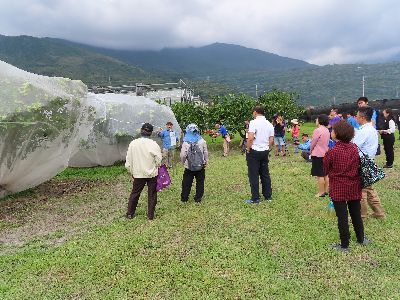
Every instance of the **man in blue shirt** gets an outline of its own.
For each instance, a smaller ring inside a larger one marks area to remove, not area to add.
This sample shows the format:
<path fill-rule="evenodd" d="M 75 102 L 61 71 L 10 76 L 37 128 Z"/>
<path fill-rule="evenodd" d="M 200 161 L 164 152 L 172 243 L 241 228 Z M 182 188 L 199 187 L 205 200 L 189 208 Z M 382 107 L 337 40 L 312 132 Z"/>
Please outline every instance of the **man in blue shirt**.
<path fill-rule="evenodd" d="M 174 150 L 179 142 L 179 138 L 177 134 L 173 129 L 173 123 L 171 122 L 167 122 L 166 125 L 166 129 L 162 131 L 162 128 L 159 129 L 161 130 L 157 133 L 159 137 L 161 137 L 163 143 L 162 152 L 162 158 L 163 156 L 162 164 L 164 164 L 168 167 L 170 168 L 172 167 L 172 163 L 174 156 Z"/>
<path fill-rule="evenodd" d="M 347 122 L 355 128 L 353 129 L 359 129 L 360 127 L 360 126 L 357 121 L 355 117 L 356 115 L 354 111 L 351 111 L 350 114 L 347 119 Z"/>
<path fill-rule="evenodd" d="M 215 128 L 219 130 L 219 133 L 216 135 L 221 135 L 223 139 L 223 156 L 227 157 L 229 150 L 230 140 L 230 136 L 227 129 L 225 127 L 221 122 L 217 122 L 215 126 Z"/>
<path fill-rule="evenodd" d="M 359 108 L 362 107 L 367 107 L 368 105 L 368 101 L 369 101 L 367 97 L 361 97 L 357 100 L 357 104 Z M 376 110 L 373 109 L 373 115 L 372 113 L 371 123 L 376 130 L 377 122 L 377 114 Z"/>
<path fill-rule="evenodd" d="M 310 149 L 311 141 L 307 133 L 303 133 L 305 134 L 302 134 L 302 139 L 303 143 L 301 144 L 298 142 L 296 146 L 298 149 L 302 151 L 301 155 L 307 162 L 311 162 L 310 153 Z"/>

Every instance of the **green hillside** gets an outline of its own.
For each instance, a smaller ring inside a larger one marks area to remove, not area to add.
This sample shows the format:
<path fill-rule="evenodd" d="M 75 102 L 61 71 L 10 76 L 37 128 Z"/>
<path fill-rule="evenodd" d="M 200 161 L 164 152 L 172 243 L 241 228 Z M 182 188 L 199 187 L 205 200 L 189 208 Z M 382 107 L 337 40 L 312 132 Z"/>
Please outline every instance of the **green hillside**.
<path fill-rule="evenodd" d="M 391 62 L 393 63 L 361 65 L 350 64 L 346 65 L 326 65 L 326 66 L 300 70 L 300 69 L 281 72 L 253 72 L 233 74 L 230 76 L 218 76 L 210 79 L 230 85 L 239 86 L 241 91 L 255 95 L 255 86 L 257 83 L 259 92 L 275 89 L 286 91 L 294 91 L 300 94 L 300 103 L 307 105 L 320 105 L 333 104 L 335 96 L 335 103 L 341 103 L 350 102 L 362 95 L 362 76 L 365 75 L 365 95 L 372 99 L 385 99 L 398 98 L 400 91 L 400 62 Z"/>
<path fill-rule="evenodd" d="M 195 93 L 205 98 L 230 92 L 243 92 L 255 96 L 255 86 L 258 86 L 258 94 L 275 89 L 298 93 L 300 103 L 304 105 L 327 105 L 335 103 L 351 102 L 362 94 L 362 76 L 365 75 L 365 95 L 372 99 L 398 98 L 400 90 L 400 62 L 395 62 L 380 64 L 358 64 L 315 66 L 302 61 L 285 58 L 258 50 L 234 45 L 216 44 L 198 48 L 172 49 L 165 49 L 161 51 L 123 51 L 102 49 L 58 39 L 22 36 L 16 37 L 0 36 L 0 59 L 28 71 L 51 76 L 61 76 L 81 80 L 89 85 L 109 85 L 109 78 L 112 85 L 133 84 L 138 82 L 149 83 L 184 80 L 195 88 Z"/>
<path fill-rule="evenodd" d="M 204 47 L 174 48 L 166 48 L 159 51 L 116 50 L 88 47 L 94 50 L 138 66 L 146 70 L 159 72 L 161 71 L 178 73 L 184 76 L 200 75 L 205 76 L 224 75 L 228 73 L 238 72 L 268 70 L 287 70 L 297 68 L 309 68 L 315 66 L 300 60 L 284 57 L 256 49 L 248 48 L 242 46 L 222 43 L 215 43 Z"/>
<path fill-rule="evenodd" d="M 176 82 L 182 78 L 192 86 L 195 90 L 196 94 L 200 94 L 204 98 L 209 98 L 214 95 L 225 94 L 233 89 L 221 83 L 200 80 L 194 81 L 177 72 L 165 71 L 159 71 L 155 74 L 103 54 L 95 52 L 88 47 L 63 40 L 51 38 L 39 38 L 27 36 L 10 37 L 0 35 L 0 59 L 15 66 L 27 71 L 49 76 L 58 76 L 81 80 L 89 86 L 96 85 L 116 85 L 142 83 L 153 83 L 170 81 Z"/>
<path fill-rule="evenodd" d="M 372 99 L 396 98 L 400 89 L 400 62 L 395 62 L 376 64 L 356 64 L 316 66 L 302 61 L 283 57 L 262 51 L 234 45 L 218 43 L 198 48 L 166 49 L 159 51 L 128 51 L 91 48 L 130 63 L 138 64 L 141 68 L 149 71 L 187 78 L 195 82 L 215 82 L 229 86 L 232 91 L 248 93 L 255 96 L 257 84 L 258 94 L 275 89 L 298 93 L 300 96 L 299 101 L 305 105 L 324 105 L 338 103 L 350 102 L 362 95 L 362 76 L 365 75 L 365 95 Z"/>
<path fill-rule="evenodd" d="M 159 77 L 150 74 L 137 67 L 124 63 L 116 59 L 75 46 L 67 45 L 60 40 L 48 38 L 38 38 L 26 36 L 10 37 L 0 35 L 0 59 L 24 70 L 42 75 L 67 77 L 73 79 L 78 79 L 89 85 L 98 84 L 109 84 L 110 81 L 112 85 L 124 83 L 148 82 L 160 80 Z"/>

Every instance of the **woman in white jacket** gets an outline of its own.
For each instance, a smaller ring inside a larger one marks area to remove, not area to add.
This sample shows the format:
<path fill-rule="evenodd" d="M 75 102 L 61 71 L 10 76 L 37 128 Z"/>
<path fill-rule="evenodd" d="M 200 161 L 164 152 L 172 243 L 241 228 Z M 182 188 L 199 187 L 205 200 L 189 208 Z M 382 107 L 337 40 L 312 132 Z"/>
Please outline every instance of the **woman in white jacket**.
<path fill-rule="evenodd" d="M 388 108 L 382 111 L 385 119 L 385 125 L 383 130 L 378 130 L 381 135 L 383 141 L 384 149 L 386 157 L 386 163 L 383 168 L 391 168 L 393 167 L 394 157 L 394 151 L 395 135 L 394 137 L 395 129 L 395 124 L 392 111 L 390 108 Z"/>

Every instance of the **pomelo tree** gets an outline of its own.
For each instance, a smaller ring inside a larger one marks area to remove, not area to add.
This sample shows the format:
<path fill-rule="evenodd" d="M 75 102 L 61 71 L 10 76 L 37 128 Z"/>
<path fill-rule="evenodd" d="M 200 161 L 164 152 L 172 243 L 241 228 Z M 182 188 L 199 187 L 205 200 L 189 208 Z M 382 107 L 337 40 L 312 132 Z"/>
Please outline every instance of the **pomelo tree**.
<path fill-rule="evenodd" d="M 291 93 L 279 91 L 273 91 L 262 95 L 257 99 L 245 94 L 230 94 L 214 97 L 212 101 L 207 105 L 202 106 L 191 103 L 176 103 L 171 107 L 181 128 L 185 129 L 188 124 L 192 123 L 196 123 L 202 132 L 207 129 L 212 129 L 217 121 L 221 121 L 228 129 L 232 133 L 239 133 L 243 138 L 244 134 L 244 121 L 252 119 L 252 110 L 255 105 L 262 105 L 265 109 L 267 119 L 271 120 L 274 114 L 278 113 L 282 115 L 288 120 L 299 117 L 305 110 L 296 103 L 297 97 L 295 93 Z"/>

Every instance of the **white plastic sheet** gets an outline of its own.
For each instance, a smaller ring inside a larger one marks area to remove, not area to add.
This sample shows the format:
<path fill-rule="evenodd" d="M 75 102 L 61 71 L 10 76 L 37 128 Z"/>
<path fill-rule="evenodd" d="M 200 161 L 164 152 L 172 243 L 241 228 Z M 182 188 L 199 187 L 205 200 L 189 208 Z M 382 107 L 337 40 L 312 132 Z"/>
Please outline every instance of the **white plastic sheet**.
<path fill-rule="evenodd" d="M 90 104 L 95 108 L 96 118 L 92 131 L 87 140 L 81 140 L 77 151 L 68 164 L 73 167 L 86 167 L 99 165 L 104 166 L 108 166 L 120 161 L 124 161 L 129 144 L 133 139 L 140 136 L 140 129 L 143 123 L 148 122 L 154 126 L 154 130 L 152 138 L 161 145 L 161 139 L 157 137 L 155 133 L 159 127 L 165 128 L 165 124 L 169 121 L 173 123 L 174 129 L 179 137 L 181 130 L 171 109 L 167 106 L 158 104 L 154 101 L 142 96 L 138 96 L 127 94 L 95 94 L 89 93 L 88 98 Z"/>
<path fill-rule="evenodd" d="M 52 78 L 38 75 L 27 72 L 0 61 L 0 197 L 33 187 L 51 178 L 66 168 L 72 151 L 79 140 L 86 138 L 93 123 L 87 120 L 90 110 L 87 104 L 87 87 L 80 81 L 75 81 L 64 78 Z"/>

